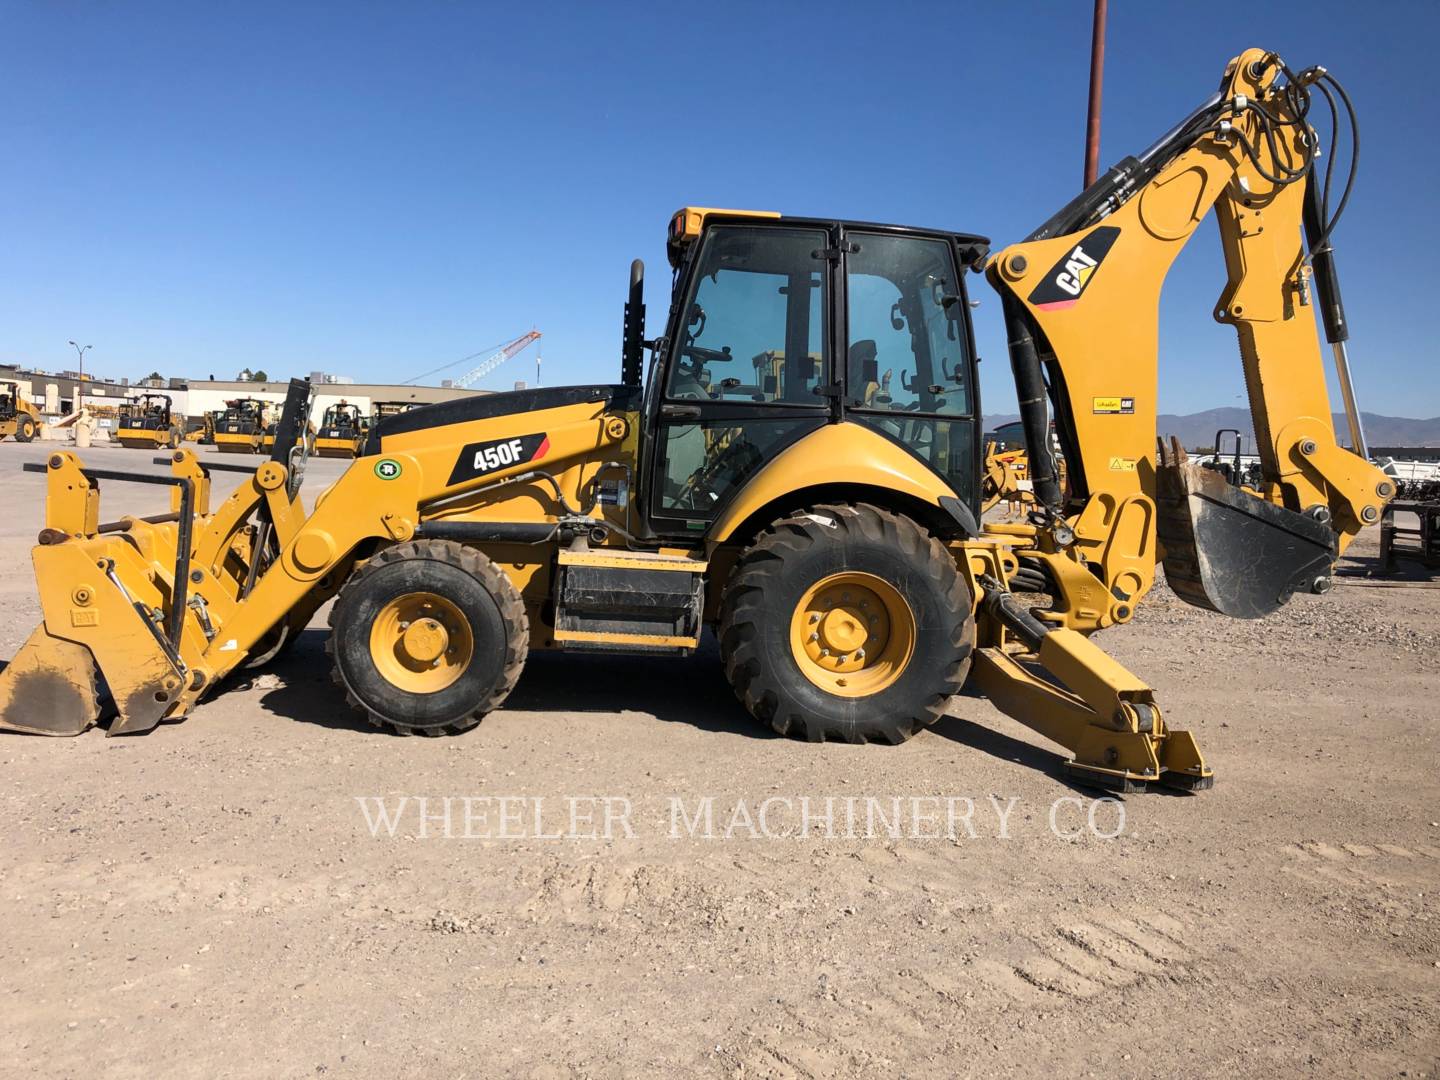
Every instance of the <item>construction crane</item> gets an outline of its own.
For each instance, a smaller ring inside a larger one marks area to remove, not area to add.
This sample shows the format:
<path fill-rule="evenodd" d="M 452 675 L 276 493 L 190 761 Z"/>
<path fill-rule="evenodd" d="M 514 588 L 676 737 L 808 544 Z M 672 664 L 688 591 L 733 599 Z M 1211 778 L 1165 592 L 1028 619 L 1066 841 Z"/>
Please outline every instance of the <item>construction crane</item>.
<path fill-rule="evenodd" d="M 541 332 L 532 330 L 508 343 L 453 383 L 455 388 L 467 388 L 541 338 Z"/>

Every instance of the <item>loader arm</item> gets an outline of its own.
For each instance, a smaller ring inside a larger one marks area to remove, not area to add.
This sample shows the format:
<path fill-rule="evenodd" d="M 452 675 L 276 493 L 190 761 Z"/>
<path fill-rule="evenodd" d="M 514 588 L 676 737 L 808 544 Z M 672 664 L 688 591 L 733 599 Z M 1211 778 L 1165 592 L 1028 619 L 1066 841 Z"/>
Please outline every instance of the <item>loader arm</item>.
<path fill-rule="evenodd" d="M 1376 522 L 1394 487 L 1381 471 L 1336 442 L 1316 324 L 1312 254 L 1329 255 L 1328 236 L 1317 236 L 1316 133 L 1305 118 L 1311 84 L 1328 77 L 1318 67 L 1295 76 L 1272 54 L 1250 49 L 1228 64 L 1220 92 L 1139 158 L 1126 159 L 1024 241 L 1003 250 L 988 263 L 988 280 L 1001 293 L 1039 513 L 1035 525 L 1003 527 L 1050 567 L 1059 601 L 1044 618 L 1084 631 L 1130 620 L 1163 558 L 1172 587 L 1189 602 L 1237 616 L 1257 617 L 1275 609 L 1296 591 L 1327 588 L 1333 562 L 1362 527 Z M 1258 498 L 1187 462 L 1178 442 L 1156 454 L 1159 297 L 1170 266 L 1212 206 L 1216 209 L 1228 278 L 1213 316 L 1236 329 L 1262 469 Z M 1052 404 L 1069 474 L 1062 492 L 1047 439 L 1047 398 Z M 1320 280 L 1319 298 L 1328 313 L 1339 310 L 1338 288 L 1332 273 Z M 1311 248 L 1304 242 L 1308 198 Z"/>
<path fill-rule="evenodd" d="M 307 514 L 294 480 L 304 458 L 295 455 L 310 397 L 309 383 L 294 381 L 279 423 L 272 458 L 257 468 L 201 462 L 184 448 L 169 456 L 170 477 L 88 469 L 70 452 L 55 452 L 41 468 L 48 476 L 46 527 L 33 554 L 44 619 L 0 677 L 0 727 L 53 735 L 74 735 L 97 721 L 104 710 L 97 670 L 118 714 L 110 734 L 139 732 L 188 713 L 196 702 L 251 656 L 271 651 L 280 631 L 297 632 L 374 547 L 426 536 L 466 540 L 538 540 L 567 531 L 593 536 L 624 528 L 622 516 L 598 505 L 594 479 L 612 449 L 634 436 L 627 388 L 584 388 L 559 405 L 526 414 L 532 426 L 517 435 L 511 413 L 488 414 L 485 401 L 454 403 L 438 425 L 415 411 L 416 422 L 380 427 L 370 454 L 357 459 Z M 171 514 L 101 524 L 100 481 L 166 484 L 173 490 Z M 249 474 L 213 513 L 209 507 L 210 469 Z"/>

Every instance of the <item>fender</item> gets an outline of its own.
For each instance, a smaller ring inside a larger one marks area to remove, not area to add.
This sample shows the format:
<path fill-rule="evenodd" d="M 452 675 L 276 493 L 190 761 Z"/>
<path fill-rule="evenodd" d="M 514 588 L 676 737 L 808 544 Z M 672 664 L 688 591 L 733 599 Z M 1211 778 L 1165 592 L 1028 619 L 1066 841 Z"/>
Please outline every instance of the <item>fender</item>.
<path fill-rule="evenodd" d="M 863 485 L 900 492 L 933 506 L 948 518 L 957 516 L 945 504 L 961 505 L 954 491 L 925 464 L 883 436 L 860 424 L 845 422 L 824 426 L 788 447 L 749 480 L 737 498 L 729 504 L 715 522 L 706 539 L 712 544 L 724 544 L 744 521 L 766 505 L 800 489 L 828 485 Z"/>

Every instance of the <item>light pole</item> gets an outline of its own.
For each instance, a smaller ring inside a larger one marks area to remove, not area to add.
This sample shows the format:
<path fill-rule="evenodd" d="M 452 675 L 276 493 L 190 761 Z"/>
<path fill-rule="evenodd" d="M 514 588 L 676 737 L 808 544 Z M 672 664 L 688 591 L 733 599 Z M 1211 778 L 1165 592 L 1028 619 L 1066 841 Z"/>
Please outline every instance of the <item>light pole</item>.
<path fill-rule="evenodd" d="M 1107 0 L 1095 0 L 1092 33 L 1092 42 L 1084 176 L 1084 189 L 1095 182 L 1098 171 L 1100 141 L 1101 109 L 1107 13 Z"/>
<path fill-rule="evenodd" d="M 73 411 L 78 415 L 83 404 L 83 358 L 85 352 L 94 346 L 88 345 L 82 347 L 78 345 L 76 341 L 70 339 L 69 344 L 76 348 L 78 359 L 78 374 Z"/>

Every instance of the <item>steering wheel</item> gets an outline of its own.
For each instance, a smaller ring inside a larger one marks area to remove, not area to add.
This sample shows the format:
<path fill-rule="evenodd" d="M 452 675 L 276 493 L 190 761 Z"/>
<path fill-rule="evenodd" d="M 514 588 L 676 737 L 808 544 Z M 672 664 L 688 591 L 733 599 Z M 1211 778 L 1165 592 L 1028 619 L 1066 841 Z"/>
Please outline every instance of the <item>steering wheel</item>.
<path fill-rule="evenodd" d="M 718 495 L 723 485 L 720 481 L 728 476 L 742 477 L 759 463 L 762 457 L 760 450 L 740 433 L 720 453 L 697 469 L 683 484 L 679 496 L 681 500 L 687 500 L 691 509 L 709 508 L 704 503 L 697 504 L 699 498 L 708 495 Z"/>
<path fill-rule="evenodd" d="M 731 362 L 734 358 L 728 345 L 718 350 L 687 343 L 680 351 L 682 356 L 693 357 L 698 365 L 708 362 Z"/>

